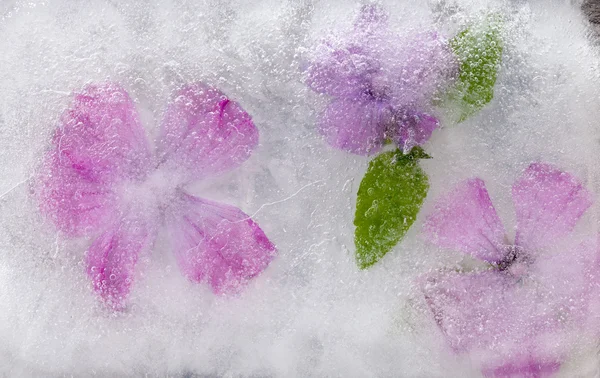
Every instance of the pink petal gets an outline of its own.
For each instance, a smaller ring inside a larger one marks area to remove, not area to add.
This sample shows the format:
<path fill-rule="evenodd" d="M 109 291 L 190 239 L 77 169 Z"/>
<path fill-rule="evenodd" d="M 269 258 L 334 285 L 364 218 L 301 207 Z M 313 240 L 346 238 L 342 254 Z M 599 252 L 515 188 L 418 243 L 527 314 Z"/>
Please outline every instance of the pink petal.
<path fill-rule="evenodd" d="M 235 207 L 184 194 L 182 194 L 180 207 L 173 211 L 167 221 L 173 248 L 182 272 L 191 280 L 197 282 L 208 282 L 215 293 L 226 293 L 237 292 L 248 281 L 262 272 L 275 256 L 276 249 L 256 223 L 247 215 Z"/>
<path fill-rule="evenodd" d="M 461 251 L 474 257 L 490 262 L 499 262 L 504 257 L 505 253 L 503 248 L 505 232 L 501 222 L 493 206 L 483 180 L 475 178 L 467 180 L 461 183 L 453 190 L 442 197 L 436 204 L 434 212 L 428 217 L 424 226 L 424 231 L 433 243 L 441 247 Z"/>
<path fill-rule="evenodd" d="M 586 318 L 589 313 L 587 306 L 591 286 L 589 284 L 582 289 L 560 288 L 561 281 L 549 286 L 550 278 L 546 281 L 540 278 L 541 269 L 533 269 L 528 275 L 517 278 L 507 272 L 491 269 L 486 271 L 469 273 L 443 272 L 430 275 L 422 280 L 421 289 L 431 313 L 451 348 L 457 353 L 468 352 L 482 361 L 486 376 L 508 376 L 509 372 L 538 373 L 553 371 L 558 368 L 565 355 L 574 347 L 573 340 L 564 337 L 564 332 L 579 333 L 579 342 L 588 332 Z M 596 256 L 587 256 L 587 260 L 597 263 Z M 586 299 L 577 299 L 576 294 L 587 295 Z M 562 296 L 565 291 L 569 292 L 569 296 Z M 577 283 L 567 281 L 567 285 Z"/>
<path fill-rule="evenodd" d="M 578 220 L 592 203 L 591 195 L 574 176 L 560 170 L 550 164 L 540 163 L 534 163 L 529 166 L 513 186 L 512 191 L 514 205 L 516 210 L 517 222 L 516 244 L 530 250 L 541 248 L 551 245 L 559 239 L 571 232 Z"/>
<path fill-rule="evenodd" d="M 123 308 L 126 299 L 129 293 L 139 253 L 144 249 L 149 247 L 153 241 L 156 228 L 143 221 L 128 219 L 114 225 L 95 240 L 87 251 L 86 260 L 88 277 L 92 280 L 94 289 L 109 306 L 115 309 Z"/>
<path fill-rule="evenodd" d="M 531 267 L 531 275 L 545 292 L 543 297 L 546 308 L 554 308 L 561 316 L 563 322 L 567 320 L 582 328 L 589 322 L 592 301 L 600 286 L 600 257 L 598 241 L 594 239 L 589 239 L 582 243 L 565 247 L 563 246 L 553 251 L 546 252 L 542 258 L 537 258 Z M 589 333 L 589 329 L 583 331 Z"/>
<path fill-rule="evenodd" d="M 217 89 L 202 83 L 189 85 L 179 91 L 174 101 L 168 106 L 162 126 L 158 149 L 161 163 L 167 163 L 170 168 L 182 171 L 189 180 L 201 178 L 237 167 L 247 160 L 258 143 L 258 131 L 250 117 L 237 102 L 233 101 Z"/>
<path fill-rule="evenodd" d="M 458 62 L 447 41 L 442 38 L 435 32 L 425 32 L 392 42 L 382 53 L 382 58 L 388 71 L 396 76 L 389 80 L 390 86 L 390 96 L 392 105 L 398 109 L 411 107 L 428 105 L 440 90 L 444 90 L 451 83 L 458 72 Z"/>
<path fill-rule="evenodd" d="M 561 364 L 558 360 L 527 356 L 528 357 L 514 358 L 496 367 L 488 367 L 483 369 L 483 373 L 485 377 L 496 378 L 509 378 L 513 377 L 517 378 L 537 378 L 550 377 L 560 369 Z"/>
<path fill-rule="evenodd" d="M 40 208 L 54 223 L 58 229 L 70 237 L 93 234 L 98 232 L 111 222 L 116 213 L 117 203 L 117 196 L 113 191 L 111 181 L 105 178 L 94 175 L 84 168 L 80 169 L 66 159 L 61 161 L 57 153 L 52 153 L 47 156 L 42 168 L 44 172 L 37 183 L 40 199 Z"/>
<path fill-rule="evenodd" d="M 332 146 L 353 153 L 363 155 L 370 155 L 379 151 L 384 143 L 386 126 L 392 121 L 392 115 L 389 107 L 378 101 L 358 101 L 343 99 L 338 99 L 331 102 L 323 114 L 319 125 L 321 133 L 325 136 L 327 141 Z"/>
<path fill-rule="evenodd" d="M 422 283 L 421 288 L 431 313 L 451 348 L 457 353 L 468 352 L 484 357 L 484 361 L 495 361 L 499 356 L 503 360 L 520 354 L 524 349 L 545 355 L 553 361 L 559 361 L 565 349 L 565 344 L 558 348 L 550 348 L 544 352 L 540 346 L 546 336 L 554 336 L 564 325 L 564 319 L 560 318 L 560 310 L 545 303 L 542 296 L 548 292 L 537 287 L 535 282 L 526 278 L 519 280 L 507 273 L 493 269 L 485 271 L 461 274 L 454 272 L 446 272 L 428 276 Z"/>
<path fill-rule="evenodd" d="M 435 129 L 439 128 L 439 123 L 437 119 L 425 113 L 405 112 L 399 122 L 399 128 L 396 139 L 397 146 L 402 149 L 404 153 L 408 153 L 414 146 L 421 146 L 427 142 Z"/>
<path fill-rule="evenodd" d="M 387 28 L 387 14 L 380 6 L 371 4 L 363 6 L 355 22 L 354 30 L 347 31 L 341 38 L 331 38 L 317 46 L 312 60 L 307 70 L 307 85 L 314 91 L 332 96 L 350 99 L 363 95 L 371 89 L 380 89 L 373 86 L 373 81 L 385 79 L 380 77 L 386 73 L 382 71 L 381 53 L 391 41 Z M 395 44 L 392 49 L 398 48 Z"/>
<path fill-rule="evenodd" d="M 366 92 L 371 86 L 371 79 L 378 74 L 381 65 L 363 45 L 360 39 L 348 41 L 345 45 L 335 45 L 329 42 L 325 42 L 318 46 L 313 62 L 308 66 L 306 84 L 316 92 L 344 98 L 354 98 Z"/>
<path fill-rule="evenodd" d="M 115 84 L 107 83 L 99 85 L 88 85 L 76 96 L 72 107 L 63 113 L 60 123 L 54 134 L 52 147 L 46 156 L 40 170 L 37 185 L 39 192 L 41 210 L 50 217 L 61 231 L 71 236 L 86 234 L 110 222 L 115 210 L 115 197 L 113 190 L 114 184 L 127 179 L 137 179 L 144 176 L 151 165 L 151 158 L 146 138 L 133 102 L 124 89 Z"/>
<path fill-rule="evenodd" d="M 513 322 L 508 321 L 511 315 L 505 307 L 510 304 L 505 301 L 513 283 L 509 276 L 493 270 L 487 272 L 467 274 L 450 273 L 428 276 L 422 287 L 423 294 L 436 322 L 450 345 L 455 352 L 461 352 L 468 351 L 474 348 L 487 348 L 498 338 L 502 339 L 504 330 Z"/>

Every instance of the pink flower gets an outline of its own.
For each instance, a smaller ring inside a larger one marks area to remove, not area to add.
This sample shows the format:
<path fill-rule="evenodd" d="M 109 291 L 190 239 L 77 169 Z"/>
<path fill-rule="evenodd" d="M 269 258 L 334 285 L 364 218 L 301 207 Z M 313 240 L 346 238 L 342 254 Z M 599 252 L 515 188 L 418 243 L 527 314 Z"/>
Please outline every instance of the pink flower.
<path fill-rule="evenodd" d="M 424 227 L 425 232 L 432 242 L 442 247 L 461 251 L 488 264 L 489 269 L 464 273 L 448 272 L 431 275 L 422 282 L 422 289 L 431 312 L 449 344 L 455 352 L 467 352 L 482 359 L 484 375 L 495 377 L 539 377 L 546 376 L 558 370 L 566 354 L 565 334 L 585 324 L 592 292 L 597 282 L 598 258 L 596 242 L 586 242 L 580 245 L 556 244 L 572 231 L 579 219 L 592 203 L 591 195 L 576 178 L 548 164 L 536 163 L 530 165 L 511 188 L 517 223 L 515 240 L 511 243 L 493 206 L 483 181 L 479 179 L 466 180 L 440 199 Z"/>
<path fill-rule="evenodd" d="M 218 90 L 202 83 L 189 85 L 179 91 L 167 108 L 153 153 L 133 102 L 125 90 L 115 83 L 89 85 L 76 95 L 73 106 L 64 112 L 40 171 L 37 186 L 41 209 L 67 237 L 87 236 L 94 239 L 86 254 L 87 271 L 95 290 L 106 303 L 115 308 L 122 308 L 131 286 L 139 254 L 152 246 L 160 226 L 166 228 L 172 249 L 183 273 L 192 281 L 209 283 L 216 293 L 236 292 L 246 282 L 263 271 L 274 257 L 275 248 L 257 224 L 238 208 L 193 196 L 185 192 L 185 185 L 195 180 L 203 180 L 241 165 L 248 158 L 258 142 L 258 132 L 250 117 L 240 106 Z"/>
<path fill-rule="evenodd" d="M 425 144 L 439 125 L 436 118 L 428 114 L 434 94 L 453 77 L 457 70 L 457 62 L 447 43 L 435 33 L 423 32 L 409 39 L 398 37 L 387 28 L 387 16 L 382 9 L 374 5 L 365 5 L 354 24 L 354 29 L 341 38 L 328 40 L 319 45 L 307 70 L 307 83 L 314 91 L 332 96 L 332 100 L 321 116 L 318 128 L 331 146 L 356 154 L 369 155 L 378 152 L 388 140 L 393 141 L 406 153 L 415 146 Z"/>

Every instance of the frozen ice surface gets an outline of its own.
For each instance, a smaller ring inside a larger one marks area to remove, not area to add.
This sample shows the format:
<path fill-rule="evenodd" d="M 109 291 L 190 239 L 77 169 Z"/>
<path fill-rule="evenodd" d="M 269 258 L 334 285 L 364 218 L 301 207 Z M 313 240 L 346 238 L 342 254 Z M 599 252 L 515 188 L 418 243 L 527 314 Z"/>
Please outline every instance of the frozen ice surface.
<path fill-rule="evenodd" d="M 477 176 L 484 179 L 503 224 L 515 224 L 508 188 L 532 160 L 554 163 L 576 176 L 595 194 L 600 180 L 597 168 L 599 99 L 598 57 L 588 25 L 575 2 L 553 0 L 511 1 L 476 0 L 385 1 L 381 3 L 390 14 L 390 24 L 399 34 L 434 28 L 451 36 L 487 11 L 499 11 L 507 16 L 504 55 L 493 101 L 478 114 L 459 125 L 437 130 L 425 148 L 434 158 L 421 163 L 430 177 L 431 188 L 418 220 L 401 243 L 369 271 L 359 271 L 354 263 L 353 220 L 356 191 L 370 159 L 331 149 L 316 131 L 315 120 L 327 101 L 304 86 L 303 70 L 309 50 L 332 30 L 347 30 L 362 3 L 357 1 L 151 1 L 76 0 L 18 1 L 0 1 L 0 374 L 6 376 L 86 376 L 281 377 L 304 376 L 383 377 L 480 377 L 479 369 L 468 356 L 452 354 L 414 287 L 414 279 L 430 269 L 458 262 L 463 256 L 436 248 L 422 240 L 420 225 L 438 195 L 462 179 Z M 216 297 L 206 285 L 191 284 L 181 276 L 161 234 L 151 255 L 141 257 L 127 312 L 114 314 L 102 307 L 91 292 L 83 264 L 83 254 L 90 240 L 63 240 L 39 213 L 29 194 L 30 181 L 61 113 L 72 101 L 71 91 L 108 79 L 121 83 L 135 100 L 148 134 L 154 137 L 171 93 L 183 84 L 201 80 L 218 87 L 240 103 L 251 114 L 260 133 L 259 147 L 242 167 L 191 188 L 194 194 L 235 205 L 253 216 L 280 251 L 267 270 L 236 297 Z M 594 345 L 578 344 L 558 376 L 594 377 L 599 367 Z M 597 203 L 577 225 L 575 237 L 597 232 Z"/>

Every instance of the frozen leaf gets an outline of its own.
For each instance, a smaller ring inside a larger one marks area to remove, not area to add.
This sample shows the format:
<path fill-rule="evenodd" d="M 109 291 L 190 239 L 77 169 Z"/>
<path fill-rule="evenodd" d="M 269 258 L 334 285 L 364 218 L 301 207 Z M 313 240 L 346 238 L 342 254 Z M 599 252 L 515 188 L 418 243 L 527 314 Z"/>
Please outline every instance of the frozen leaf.
<path fill-rule="evenodd" d="M 382 153 L 371 161 L 367 171 L 361 182 L 358 192 L 357 205 L 354 222 L 356 227 L 355 238 L 357 264 L 362 270 L 376 263 L 400 241 L 415 220 L 425 198 L 429 187 L 427 176 L 418 164 L 418 159 L 428 157 L 420 147 L 415 147 L 409 154 L 405 155 L 399 150 Z"/>
<path fill-rule="evenodd" d="M 496 79 L 502 56 L 503 46 L 500 34 L 501 28 L 501 23 L 498 17 L 489 17 L 484 24 L 473 26 L 463 31 L 453 38 L 450 44 L 460 63 L 459 76 L 456 85 L 449 94 L 450 106 L 458 108 L 458 122 L 462 122 L 477 112 L 493 99 Z"/>

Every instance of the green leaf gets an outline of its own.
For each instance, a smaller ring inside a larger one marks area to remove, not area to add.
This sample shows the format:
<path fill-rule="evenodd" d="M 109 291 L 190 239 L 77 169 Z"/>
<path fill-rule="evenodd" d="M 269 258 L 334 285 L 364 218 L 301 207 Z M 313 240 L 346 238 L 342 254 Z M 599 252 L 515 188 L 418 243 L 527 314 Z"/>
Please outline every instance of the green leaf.
<path fill-rule="evenodd" d="M 477 112 L 493 99 L 494 93 L 494 86 L 497 78 L 497 74 L 501 61 L 503 46 L 501 36 L 501 20 L 499 16 L 489 16 L 484 23 L 469 28 L 461 32 L 449 42 L 460 63 L 459 75 L 456 87 L 449 94 L 450 103 L 455 103 L 458 108 L 457 118 L 460 123 Z"/>
<path fill-rule="evenodd" d="M 358 192 L 356 211 L 354 220 L 355 230 L 356 260 L 359 267 L 364 270 L 376 263 L 402 239 L 415 220 L 429 189 L 428 177 L 418 164 L 418 159 L 430 157 L 419 147 L 414 147 L 409 154 L 404 155 L 399 149 L 383 153 L 374 158 L 370 163 L 367 171 L 361 182 Z"/>

